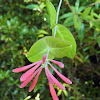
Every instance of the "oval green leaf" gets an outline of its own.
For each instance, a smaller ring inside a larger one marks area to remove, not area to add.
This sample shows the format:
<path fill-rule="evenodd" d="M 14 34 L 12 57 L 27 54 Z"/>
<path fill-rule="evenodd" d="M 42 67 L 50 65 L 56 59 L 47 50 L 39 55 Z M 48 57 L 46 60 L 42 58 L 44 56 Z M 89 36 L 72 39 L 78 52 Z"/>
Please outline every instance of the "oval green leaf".
<path fill-rule="evenodd" d="M 45 37 L 41 39 L 34 43 L 32 47 L 30 49 L 28 53 L 27 57 L 30 62 L 35 62 L 41 60 L 43 55 L 46 54 L 47 54 L 48 50 L 49 47 L 50 49 L 50 50 L 48 58 L 51 59 L 57 58 L 61 58 L 65 56 L 66 56 L 67 53 L 71 51 L 72 47 L 72 45 L 64 41 L 54 37 L 48 36 L 49 37 Z"/>
<path fill-rule="evenodd" d="M 91 7 L 87 7 L 89 8 L 86 8 L 82 14 L 82 19 L 86 19 L 91 9 Z"/>
<path fill-rule="evenodd" d="M 55 26 L 57 27 L 57 29 L 55 37 L 59 38 L 71 44 L 72 44 L 72 50 L 68 53 L 65 55 L 70 58 L 74 58 L 74 57 L 76 53 L 76 43 L 74 38 L 70 31 L 65 27 L 59 24 Z M 52 31 L 52 35 L 54 35 L 54 32 L 55 28 L 53 28 Z"/>
<path fill-rule="evenodd" d="M 46 4 L 48 13 L 50 18 L 50 22 L 51 28 L 55 26 L 56 22 L 56 11 L 52 3 L 48 0 L 46 0 Z"/>

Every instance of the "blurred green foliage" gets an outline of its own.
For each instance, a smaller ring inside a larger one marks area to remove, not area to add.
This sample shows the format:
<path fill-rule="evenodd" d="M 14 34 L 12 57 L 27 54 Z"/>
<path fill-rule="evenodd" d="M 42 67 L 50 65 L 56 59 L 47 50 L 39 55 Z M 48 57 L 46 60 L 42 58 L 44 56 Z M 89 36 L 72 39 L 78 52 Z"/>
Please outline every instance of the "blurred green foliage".
<path fill-rule="evenodd" d="M 32 45 L 32 44 L 40 38 L 49 35 L 51 35 L 50 25 L 49 21 L 50 21 L 47 11 L 45 3 L 45 0 L 0 0 L 0 100 L 38 100 L 35 98 L 41 98 L 41 100 L 52 100 L 49 90 L 48 82 L 44 72 L 43 70 L 38 80 L 38 82 L 34 90 L 30 93 L 28 91 L 29 86 L 31 83 L 24 88 L 25 89 L 20 89 L 19 87 L 21 83 L 20 83 L 19 79 L 22 73 L 17 74 L 13 73 L 12 74 L 12 69 L 26 65 L 30 63 L 26 58 L 25 56 Z M 60 12 L 59 23 L 60 23 L 67 27 L 71 31 L 75 38 L 77 43 L 77 53 L 74 59 L 62 58 L 64 59 L 56 59 L 61 61 L 65 64 L 65 68 L 62 70 L 56 66 L 55 66 L 57 69 L 71 80 L 73 81 L 73 85 L 67 85 L 54 74 L 58 80 L 64 84 L 66 88 L 66 91 L 62 91 L 60 90 L 55 86 L 56 91 L 57 89 L 57 96 L 58 94 L 60 100 L 100 100 L 100 0 L 74 0 L 67 1 L 69 0 L 63 0 L 62 6 Z M 59 0 L 50 0 L 54 5 L 57 10 Z M 52 68 L 50 72 L 53 72 Z"/>

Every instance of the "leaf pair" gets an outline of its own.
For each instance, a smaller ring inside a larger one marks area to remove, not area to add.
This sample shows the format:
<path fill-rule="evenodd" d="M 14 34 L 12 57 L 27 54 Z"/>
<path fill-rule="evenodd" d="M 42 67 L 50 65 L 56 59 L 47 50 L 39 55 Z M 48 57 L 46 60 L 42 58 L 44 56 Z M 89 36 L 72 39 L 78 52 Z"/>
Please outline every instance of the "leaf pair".
<path fill-rule="evenodd" d="M 27 57 L 29 61 L 34 62 L 41 60 L 44 54 L 46 54 L 48 52 L 48 48 L 50 48 L 50 50 L 48 58 L 50 59 L 57 58 L 61 58 L 65 56 L 65 54 L 66 54 L 72 49 L 72 45 L 66 42 L 54 37 L 48 36 L 49 37 L 45 37 L 39 40 L 35 43 L 33 45 L 29 51 L 28 56 Z"/>

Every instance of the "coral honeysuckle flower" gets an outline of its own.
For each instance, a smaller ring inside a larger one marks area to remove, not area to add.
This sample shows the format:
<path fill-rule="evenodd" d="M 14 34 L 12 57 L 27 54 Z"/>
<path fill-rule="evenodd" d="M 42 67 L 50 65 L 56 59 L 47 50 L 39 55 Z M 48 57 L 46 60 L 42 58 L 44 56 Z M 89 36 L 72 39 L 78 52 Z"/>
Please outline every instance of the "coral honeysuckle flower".
<path fill-rule="evenodd" d="M 72 82 L 58 71 L 55 69 L 55 68 L 50 62 L 54 63 L 60 67 L 60 68 L 64 68 L 64 64 L 58 61 L 57 61 L 50 59 L 46 59 L 46 54 L 44 54 L 42 60 L 39 61 L 26 66 L 25 66 L 11 70 L 15 73 L 18 73 L 26 70 L 29 69 L 28 71 L 27 71 L 23 74 L 22 75 L 20 78 L 20 80 L 22 83 L 20 86 L 20 88 L 24 88 L 33 78 L 35 76 L 36 74 L 36 76 L 33 81 L 30 87 L 29 88 L 29 92 L 31 92 L 34 88 L 37 82 L 39 76 L 43 68 L 45 68 L 45 72 L 49 83 L 50 92 L 53 99 L 54 100 L 59 100 L 59 99 L 56 94 L 56 92 L 53 86 L 55 84 L 60 88 L 58 89 L 65 90 L 65 87 L 53 76 L 48 68 L 48 65 L 52 66 L 51 67 L 58 75 L 63 81 L 69 84 L 72 84 Z"/>

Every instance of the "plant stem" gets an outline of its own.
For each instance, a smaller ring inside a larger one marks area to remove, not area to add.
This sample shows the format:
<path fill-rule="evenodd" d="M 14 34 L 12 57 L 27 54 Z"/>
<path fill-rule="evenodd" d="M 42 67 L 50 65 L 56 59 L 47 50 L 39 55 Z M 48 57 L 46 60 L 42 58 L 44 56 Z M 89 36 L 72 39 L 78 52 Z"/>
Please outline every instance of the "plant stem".
<path fill-rule="evenodd" d="M 73 14 L 76 15 L 76 13 L 74 11 L 71 7 L 68 0 L 64 0 L 68 5 L 68 6 Z"/>
<path fill-rule="evenodd" d="M 64 0 L 68 5 L 68 6 L 73 14 L 75 14 L 73 15 L 77 17 L 78 20 L 79 18 L 80 22 L 82 20 L 78 17 L 78 13 L 77 15 L 74 10 L 72 8 L 69 2 L 69 0 Z"/>
<path fill-rule="evenodd" d="M 58 24 L 58 20 L 60 8 L 62 3 L 62 0 L 60 0 L 59 5 L 57 10 L 56 23 L 57 24 Z M 45 65 L 47 65 L 47 61 L 50 49 L 49 47 L 48 50 L 46 60 Z M 57 28 L 57 26 L 55 26 L 55 29 L 53 37 L 55 37 Z"/>
<path fill-rule="evenodd" d="M 92 6 L 96 4 L 99 4 L 100 2 L 100 1 L 98 2 L 97 2 L 87 5 L 86 7 Z"/>
<path fill-rule="evenodd" d="M 56 20 L 56 24 L 58 24 L 58 20 L 60 8 L 61 6 L 62 0 L 60 0 L 57 12 Z M 57 28 L 57 26 L 55 26 L 54 36 L 52 37 L 55 37 Z"/>

